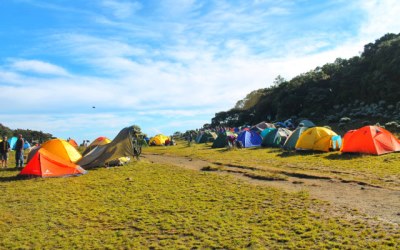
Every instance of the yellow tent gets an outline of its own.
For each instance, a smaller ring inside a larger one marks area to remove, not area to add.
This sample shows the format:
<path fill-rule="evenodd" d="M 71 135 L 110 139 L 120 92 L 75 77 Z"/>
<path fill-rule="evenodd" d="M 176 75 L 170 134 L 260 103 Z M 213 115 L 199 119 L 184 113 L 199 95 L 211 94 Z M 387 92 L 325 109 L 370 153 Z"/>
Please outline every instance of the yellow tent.
<path fill-rule="evenodd" d="M 111 140 L 106 137 L 102 136 L 97 138 L 89 145 L 90 148 L 94 148 L 94 147 L 99 145 L 103 145 L 107 144 L 111 142 Z"/>
<path fill-rule="evenodd" d="M 165 145 L 165 141 L 170 139 L 169 138 L 169 137 L 162 134 L 159 134 L 155 136 L 150 139 L 149 144 L 150 145 Z"/>
<path fill-rule="evenodd" d="M 323 127 L 314 127 L 308 129 L 301 134 L 295 146 L 296 150 L 309 150 L 324 151 L 328 152 L 331 147 L 332 149 L 332 136 L 336 136 L 337 134 L 331 130 L 327 128 Z"/>
<path fill-rule="evenodd" d="M 80 160 L 82 156 L 71 144 L 64 140 L 60 139 L 53 139 L 46 142 L 41 145 L 41 148 L 44 148 L 51 153 L 52 153 L 68 161 L 75 163 Z"/>

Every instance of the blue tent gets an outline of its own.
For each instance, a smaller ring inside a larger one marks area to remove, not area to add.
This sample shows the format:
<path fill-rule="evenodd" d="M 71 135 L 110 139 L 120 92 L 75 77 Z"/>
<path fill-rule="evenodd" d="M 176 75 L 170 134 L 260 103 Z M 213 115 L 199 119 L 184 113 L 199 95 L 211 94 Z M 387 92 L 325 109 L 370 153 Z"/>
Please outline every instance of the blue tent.
<path fill-rule="evenodd" d="M 17 137 L 12 137 L 8 139 L 9 145 L 10 143 L 10 147 L 13 151 L 14 149 L 15 151 L 16 143 L 18 139 Z M 27 149 L 31 147 L 32 146 L 28 143 L 30 142 L 25 141 L 24 144 L 24 149 Z"/>
<path fill-rule="evenodd" d="M 12 137 L 8 139 L 9 145 L 10 143 L 10 148 L 13 150 L 15 150 L 15 146 L 18 139 L 17 137 Z"/>
<path fill-rule="evenodd" d="M 281 122 L 276 122 L 274 125 L 277 127 L 286 128 L 287 127 L 285 123 Z"/>
<path fill-rule="evenodd" d="M 262 141 L 262 137 L 257 133 L 253 131 L 242 131 L 238 136 L 237 141 L 240 141 L 245 148 L 252 147 L 257 147 L 261 146 Z"/>

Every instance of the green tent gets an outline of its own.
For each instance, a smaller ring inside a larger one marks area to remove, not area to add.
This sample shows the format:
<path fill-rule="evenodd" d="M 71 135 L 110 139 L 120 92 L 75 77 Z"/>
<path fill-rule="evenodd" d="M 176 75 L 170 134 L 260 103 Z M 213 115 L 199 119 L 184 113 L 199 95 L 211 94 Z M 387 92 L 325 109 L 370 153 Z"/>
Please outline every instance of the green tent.
<path fill-rule="evenodd" d="M 266 147 L 281 147 L 292 132 L 290 130 L 283 128 L 274 128 L 276 129 L 272 129 L 268 134 L 267 133 L 263 139 L 261 146 Z"/>
<path fill-rule="evenodd" d="M 218 136 L 214 141 L 212 145 L 212 148 L 223 148 L 227 146 L 227 137 L 231 135 L 233 136 L 237 136 L 233 132 L 227 131 L 219 134 Z"/>
<path fill-rule="evenodd" d="M 82 158 L 77 164 L 86 169 L 103 166 L 122 157 L 134 157 L 133 149 L 132 140 L 133 127 L 126 127 L 120 131 L 118 135 L 109 143 L 104 145 L 100 145 L 96 147 Z"/>
<path fill-rule="evenodd" d="M 213 142 L 217 137 L 217 136 L 214 132 L 206 131 L 205 131 L 196 138 L 196 142 L 198 143 L 202 143 Z"/>
<path fill-rule="evenodd" d="M 284 149 L 287 150 L 295 150 L 295 146 L 301 134 L 309 128 L 307 127 L 298 127 L 287 139 L 283 146 Z"/>

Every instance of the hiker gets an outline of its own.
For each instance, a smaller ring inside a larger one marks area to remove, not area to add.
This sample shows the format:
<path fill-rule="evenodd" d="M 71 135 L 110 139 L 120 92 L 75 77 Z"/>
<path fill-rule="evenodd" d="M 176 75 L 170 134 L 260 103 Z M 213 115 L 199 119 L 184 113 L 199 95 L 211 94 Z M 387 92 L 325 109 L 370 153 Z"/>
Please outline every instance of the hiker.
<path fill-rule="evenodd" d="M 0 141 L 0 151 L 1 167 L 3 168 L 7 168 L 8 154 L 8 153 L 10 150 L 10 145 L 8 141 L 7 140 L 7 136 L 3 136 L 3 139 L 1 143 Z"/>
<path fill-rule="evenodd" d="M 22 168 L 24 163 L 24 141 L 21 134 L 19 134 L 18 137 L 17 141 L 15 145 L 15 154 L 16 168 Z"/>
<path fill-rule="evenodd" d="M 227 143 L 229 148 L 235 148 L 236 146 L 236 137 L 233 135 L 228 135 L 227 138 Z"/>
<path fill-rule="evenodd" d="M 188 146 L 192 146 L 191 145 L 193 139 L 193 136 L 191 132 L 189 132 L 187 140 L 188 140 Z"/>

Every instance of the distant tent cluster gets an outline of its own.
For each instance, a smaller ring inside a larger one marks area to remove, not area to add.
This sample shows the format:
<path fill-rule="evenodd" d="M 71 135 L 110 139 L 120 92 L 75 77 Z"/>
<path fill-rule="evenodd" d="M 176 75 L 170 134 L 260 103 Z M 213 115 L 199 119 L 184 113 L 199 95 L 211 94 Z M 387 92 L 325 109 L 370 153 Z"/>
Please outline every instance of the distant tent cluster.
<path fill-rule="evenodd" d="M 33 147 L 29 153 L 27 160 L 27 164 L 18 175 L 23 176 L 56 177 L 81 175 L 87 173 L 86 169 L 102 166 L 122 165 L 128 162 L 133 154 L 132 135 L 132 127 L 128 127 L 121 130 L 117 136 L 112 141 L 105 137 L 99 137 L 90 144 L 88 148 L 90 150 L 84 152 L 82 156 L 77 149 L 78 145 L 74 140 L 70 139 L 67 141 L 60 139 L 53 139 L 46 142 L 39 146 Z"/>
<path fill-rule="evenodd" d="M 204 143 L 201 139 L 203 136 L 207 138 L 215 138 L 215 140 L 211 139 L 206 140 L 214 141 L 211 148 L 220 148 L 227 147 L 230 141 L 235 141 L 236 145 L 244 148 L 255 147 L 272 147 L 281 148 L 285 150 L 310 151 L 318 151 L 325 152 L 339 150 L 343 153 L 359 153 L 379 155 L 394 152 L 400 151 L 400 142 L 395 136 L 385 129 L 377 126 L 366 126 L 356 130 L 348 131 L 343 138 L 327 127 L 320 127 L 308 120 L 302 120 L 299 124 L 293 131 L 289 129 L 286 122 L 282 122 L 273 124 L 265 122 L 260 123 L 251 127 L 225 129 L 219 133 L 217 137 L 211 136 L 213 132 L 209 131 L 201 131 L 196 138 L 196 143 Z"/>

